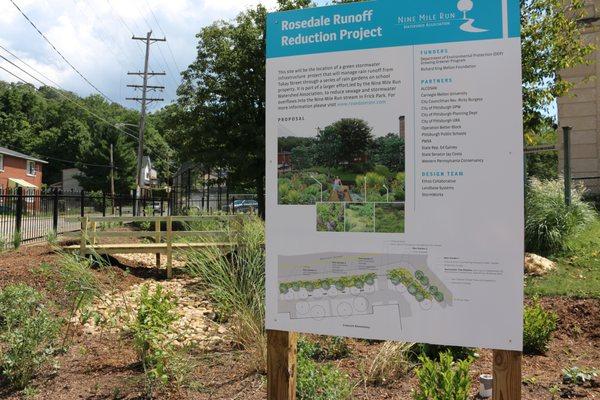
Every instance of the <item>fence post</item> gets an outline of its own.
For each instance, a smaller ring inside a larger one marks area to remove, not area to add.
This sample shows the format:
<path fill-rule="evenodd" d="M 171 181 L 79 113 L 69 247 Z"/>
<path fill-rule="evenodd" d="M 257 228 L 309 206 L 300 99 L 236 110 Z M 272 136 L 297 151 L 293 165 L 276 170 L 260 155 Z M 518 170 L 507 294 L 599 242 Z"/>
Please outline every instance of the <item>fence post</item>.
<path fill-rule="evenodd" d="M 137 191 L 133 190 L 135 191 L 132 191 L 132 210 L 133 216 L 137 216 Z"/>
<path fill-rule="evenodd" d="M 297 354 L 297 333 L 267 330 L 267 399 L 272 400 L 296 400 L 296 395 Z"/>
<path fill-rule="evenodd" d="M 493 353 L 493 395 L 494 399 L 505 400 L 521 400 L 521 393 L 522 377 L 521 372 L 522 353 L 516 351 L 494 350 Z"/>
<path fill-rule="evenodd" d="M 59 203 L 59 196 L 58 189 L 54 189 L 53 200 L 53 229 L 56 234 L 58 234 L 58 223 L 59 209 L 58 211 Z"/>
<path fill-rule="evenodd" d="M 566 205 L 570 206 L 572 202 L 571 193 L 571 139 L 571 133 L 572 127 L 563 127 L 564 154 L 564 178 L 565 200 Z"/>
<path fill-rule="evenodd" d="M 166 223 L 166 227 L 167 231 L 166 230 L 167 262 L 166 266 L 167 272 L 167 279 L 172 279 L 172 244 L 173 240 L 172 229 L 172 217 L 168 215 Z"/>
<path fill-rule="evenodd" d="M 105 217 L 106 217 L 106 193 L 104 192 L 102 192 L 102 216 Z"/>
<path fill-rule="evenodd" d="M 17 191 L 17 201 L 16 205 L 15 224 L 15 230 L 14 234 L 15 240 L 20 236 L 22 227 L 23 205 L 23 188 L 18 186 Z"/>
<path fill-rule="evenodd" d="M 85 191 L 82 190 L 80 194 L 80 217 L 84 217 L 85 213 Z"/>

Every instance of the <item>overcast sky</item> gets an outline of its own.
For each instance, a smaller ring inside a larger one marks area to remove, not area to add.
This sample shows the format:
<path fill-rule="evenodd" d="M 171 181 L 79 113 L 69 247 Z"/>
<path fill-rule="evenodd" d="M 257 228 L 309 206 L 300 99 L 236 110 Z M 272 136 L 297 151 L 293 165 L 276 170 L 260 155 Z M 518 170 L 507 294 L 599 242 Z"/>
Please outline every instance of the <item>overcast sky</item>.
<path fill-rule="evenodd" d="M 141 79 L 126 75 L 128 71 L 143 70 L 143 58 L 142 43 L 131 40 L 131 32 L 141 37 L 151 28 L 157 37 L 167 36 L 168 44 L 158 43 L 152 46 L 150 65 L 152 70 L 166 72 L 168 76 L 153 78 L 152 83 L 168 87 L 162 96 L 166 99 L 165 103 L 155 105 L 150 109 L 155 109 L 169 103 L 174 99 L 180 71 L 185 69 L 195 58 L 196 42 L 195 36 L 201 28 L 219 19 L 232 19 L 239 12 L 260 2 L 272 9 L 277 0 L 13 0 L 73 65 L 95 86 L 113 100 L 129 107 L 138 108 L 137 104 L 124 98 L 135 96 L 133 89 L 127 88 L 126 84 L 139 84 Z M 80 78 L 42 38 L 17 10 L 10 0 L 0 0 L 0 44 L 8 49 L 64 88 L 85 96 L 95 91 Z M 29 81 L 33 80 L 0 58 L 0 66 L 9 69 Z M 0 69 L 0 80 L 16 81 L 16 79 Z M 0 49 L 0 54 L 11 59 L 7 53 Z"/>

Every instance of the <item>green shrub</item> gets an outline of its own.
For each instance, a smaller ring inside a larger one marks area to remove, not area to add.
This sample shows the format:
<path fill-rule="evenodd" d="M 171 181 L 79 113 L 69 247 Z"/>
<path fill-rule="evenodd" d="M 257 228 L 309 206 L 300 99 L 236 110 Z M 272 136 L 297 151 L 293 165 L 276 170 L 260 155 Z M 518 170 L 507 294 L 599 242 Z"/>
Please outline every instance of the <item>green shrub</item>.
<path fill-rule="evenodd" d="M 20 246 L 22 242 L 22 235 L 21 231 L 16 231 L 13 235 L 13 239 L 12 241 L 13 247 L 15 250 L 19 249 Z"/>
<path fill-rule="evenodd" d="M 337 360 L 348 357 L 351 351 L 346 338 L 340 337 L 327 337 L 322 343 L 313 341 L 305 337 L 301 337 L 298 342 L 298 351 L 301 352 L 309 358 L 317 361 L 332 360 Z"/>
<path fill-rule="evenodd" d="M 296 392 L 298 400 L 342 400 L 351 398 L 353 388 L 348 375 L 342 372 L 333 363 L 322 364 L 318 364 L 309 357 L 310 353 L 305 352 L 306 347 L 299 347 L 297 366 L 298 372 Z"/>
<path fill-rule="evenodd" d="M 186 270 L 189 275 L 202 279 L 199 289 L 207 291 L 216 308 L 223 317 L 229 319 L 232 336 L 239 344 L 251 352 L 254 357 L 255 368 L 260 371 L 266 371 L 266 334 L 264 325 L 265 313 L 265 261 L 264 238 L 264 222 L 257 217 L 253 216 L 247 219 L 231 232 L 231 241 L 240 243 L 237 249 L 231 253 L 226 249 L 212 247 L 188 252 Z"/>
<path fill-rule="evenodd" d="M 526 251 L 546 256 L 565 250 L 566 239 L 572 234 L 593 220 L 596 214 L 592 206 L 586 203 L 582 199 L 584 191 L 581 187 L 577 187 L 572 190 L 572 206 L 565 205 L 563 180 L 543 181 L 534 178 L 529 181 L 527 188 L 526 203 L 525 243 Z"/>
<path fill-rule="evenodd" d="M 527 354 L 542 354 L 547 350 L 552 334 L 557 328 L 558 317 L 556 313 L 545 311 L 537 300 L 530 306 L 525 307 L 524 314 L 524 347 L 523 351 Z"/>
<path fill-rule="evenodd" d="M 39 369 L 50 361 L 55 351 L 55 343 L 60 327 L 58 320 L 48 311 L 43 301 L 42 295 L 32 288 L 26 285 L 19 284 L 5 287 L 0 293 L 0 349 L 0 370 L 2 375 L 15 387 L 19 389 L 25 388 Z"/>
<path fill-rule="evenodd" d="M 475 350 L 471 348 L 456 346 L 449 346 L 425 344 L 419 343 L 414 346 L 412 350 L 412 354 L 417 360 L 421 354 L 431 359 L 439 359 L 440 355 L 444 353 L 450 353 L 450 354 L 454 360 L 463 360 L 475 357 Z"/>
<path fill-rule="evenodd" d="M 413 398 L 416 400 L 467 400 L 471 387 L 471 380 L 469 376 L 469 370 L 473 360 L 470 359 L 454 362 L 452 355 L 448 352 L 440 354 L 439 361 L 435 361 L 425 356 L 420 356 L 421 366 L 417 369 L 416 374 L 419 382 L 417 391 L 413 392 Z"/>
<path fill-rule="evenodd" d="M 172 324 L 180 317 L 175 313 L 176 303 L 172 295 L 164 292 L 162 286 L 158 285 L 154 293 L 150 294 L 148 285 L 143 285 L 140 294 L 137 314 L 130 324 L 129 328 L 133 338 L 135 348 L 144 370 L 147 395 L 152 395 L 154 387 L 158 384 L 167 384 L 172 376 L 169 368 L 170 361 L 174 354 L 174 348 L 169 336 L 173 331 Z"/>

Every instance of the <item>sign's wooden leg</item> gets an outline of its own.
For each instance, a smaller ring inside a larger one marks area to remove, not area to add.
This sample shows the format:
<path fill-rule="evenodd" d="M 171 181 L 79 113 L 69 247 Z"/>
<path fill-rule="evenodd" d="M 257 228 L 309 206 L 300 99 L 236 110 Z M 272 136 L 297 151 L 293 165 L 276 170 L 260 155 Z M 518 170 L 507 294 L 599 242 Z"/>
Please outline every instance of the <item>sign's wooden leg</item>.
<path fill-rule="evenodd" d="M 297 349 L 297 333 L 267 330 L 267 400 L 296 400 Z"/>
<path fill-rule="evenodd" d="M 522 374 L 521 369 L 522 353 L 514 351 L 494 350 L 493 355 L 494 362 L 493 369 L 493 400 L 521 400 L 521 388 Z"/>

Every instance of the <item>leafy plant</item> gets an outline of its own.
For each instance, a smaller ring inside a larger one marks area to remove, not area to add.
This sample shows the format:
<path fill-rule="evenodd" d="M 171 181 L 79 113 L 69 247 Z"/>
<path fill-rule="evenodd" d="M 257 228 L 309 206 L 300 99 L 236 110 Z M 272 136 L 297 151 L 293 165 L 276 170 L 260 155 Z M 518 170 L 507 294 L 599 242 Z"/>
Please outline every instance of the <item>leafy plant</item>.
<path fill-rule="evenodd" d="M 0 372 L 16 388 L 21 389 L 26 387 L 39 369 L 50 361 L 55 351 L 55 341 L 60 328 L 60 323 L 49 311 L 43 301 L 42 295 L 27 285 L 21 284 L 17 285 L 9 285 L 0 291 L 0 347 L 2 351 L 0 355 Z"/>
<path fill-rule="evenodd" d="M 156 384 L 167 384 L 170 378 L 169 367 L 170 360 L 173 355 L 173 345 L 169 337 L 172 332 L 172 324 L 180 317 L 175 313 L 176 303 L 171 293 L 163 292 L 162 285 L 157 285 L 154 293 L 150 293 L 148 284 L 141 287 L 137 314 L 134 320 L 130 323 L 129 329 L 133 337 L 134 345 L 144 370 L 147 394 L 151 395 Z"/>
<path fill-rule="evenodd" d="M 365 374 L 364 380 L 366 384 L 382 385 L 390 381 L 401 377 L 407 374 L 411 366 L 410 357 L 410 352 L 413 346 L 411 343 L 393 342 L 385 342 L 371 363 Z"/>
<path fill-rule="evenodd" d="M 262 371 L 266 370 L 266 333 L 264 325 L 265 313 L 265 261 L 264 238 L 264 222 L 257 217 L 252 216 L 243 220 L 232 230 L 230 241 L 239 243 L 236 250 L 232 252 L 226 249 L 210 247 L 200 250 L 195 250 L 188 253 L 187 274 L 202 279 L 200 289 L 207 290 L 211 299 L 222 316 L 230 321 L 232 336 L 239 344 L 250 351 L 254 357 L 253 363 L 257 370 Z"/>
<path fill-rule="evenodd" d="M 440 354 L 439 361 L 433 360 L 423 355 L 419 357 L 422 365 L 417 369 L 416 373 L 418 380 L 418 389 L 412 393 L 415 400 L 467 400 L 470 392 L 471 382 L 469 375 L 470 367 L 472 363 L 471 359 L 455 362 L 451 354 L 448 352 Z"/>
<path fill-rule="evenodd" d="M 20 230 L 17 230 L 13 235 L 12 243 L 15 250 L 19 249 L 20 246 L 22 242 L 22 234 Z"/>
<path fill-rule="evenodd" d="M 430 344 L 420 343 L 414 346 L 411 351 L 413 357 L 417 359 L 420 355 L 424 355 L 431 359 L 438 359 L 442 353 L 450 353 L 450 354 L 454 360 L 463 360 L 477 357 L 474 349 L 466 347 L 454 346 L 434 345 Z"/>
<path fill-rule="evenodd" d="M 523 351 L 528 354 L 542 354 L 547 350 L 551 337 L 552 333 L 556 330 L 558 318 L 557 313 L 546 311 L 537 300 L 530 306 L 525 307 L 524 314 L 524 347 Z"/>
<path fill-rule="evenodd" d="M 534 178 L 529 181 L 527 188 L 526 206 L 525 243 L 527 251 L 547 256 L 565 250 L 567 238 L 590 222 L 594 220 L 597 214 L 592 206 L 583 201 L 584 189 L 576 186 L 572 191 L 572 203 L 569 207 L 565 204 L 563 180 L 543 181 Z"/>
<path fill-rule="evenodd" d="M 578 367 L 570 367 L 562 370 L 563 374 L 563 383 L 568 384 L 584 385 L 588 382 L 594 381 L 599 375 L 598 370 L 594 369 L 582 369 Z"/>
<path fill-rule="evenodd" d="M 353 387 L 348 376 L 339 370 L 334 364 L 330 363 L 320 365 L 311 359 L 311 353 L 305 351 L 312 349 L 305 347 L 299 347 L 297 364 L 298 372 L 296 391 L 298 400 L 345 400 L 351 397 Z"/>

